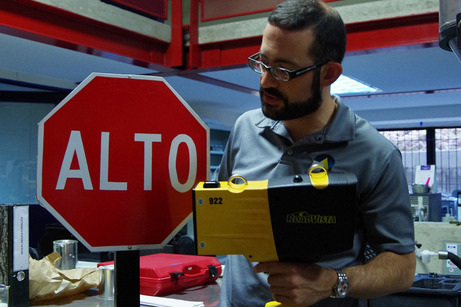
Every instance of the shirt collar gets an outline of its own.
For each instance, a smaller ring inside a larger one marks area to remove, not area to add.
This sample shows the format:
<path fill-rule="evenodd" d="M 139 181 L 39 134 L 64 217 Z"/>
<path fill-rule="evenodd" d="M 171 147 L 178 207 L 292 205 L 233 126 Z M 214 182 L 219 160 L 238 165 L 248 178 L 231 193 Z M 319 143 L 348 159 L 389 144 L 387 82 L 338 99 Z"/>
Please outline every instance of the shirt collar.
<path fill-rule="evenodd" d="M 302 141 L 306 139 L 311 139 L 315 136 L 321 135 L 323 142 L 338 142 L 349 141 L 353 139 L 355 135 L 355 115 L 350 108 L 342 103 L 340 97 L 334 95 L 333 97 L 334 101 L 338 104 L 337 113 L 330 124 L 320 131 L 304 138 Z M 291 139 L 288 132 L 281 121 L 272 120 L 266 117 L 261 112 L 261 118 L 255 123 L 256 127 L 263 129 L 269 129 L 275 133 L 287 138 Z M 318 139 L 316 136 L 314 139 Z"/>

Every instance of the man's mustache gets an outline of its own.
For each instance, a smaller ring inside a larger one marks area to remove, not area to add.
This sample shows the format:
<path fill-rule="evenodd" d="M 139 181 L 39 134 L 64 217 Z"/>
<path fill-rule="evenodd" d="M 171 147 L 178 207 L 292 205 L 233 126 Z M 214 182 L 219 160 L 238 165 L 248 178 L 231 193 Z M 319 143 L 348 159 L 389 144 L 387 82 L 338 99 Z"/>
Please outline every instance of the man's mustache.
<path fill-rule="evenodd" d="M 271 96 L 281 99 L 285 99 L 285 95 L 278 90 L 274 88 L 262 88 L 261 86 L 260 90 L 260 94 L 262 97 L 264 93 L 265 93 Z"/>

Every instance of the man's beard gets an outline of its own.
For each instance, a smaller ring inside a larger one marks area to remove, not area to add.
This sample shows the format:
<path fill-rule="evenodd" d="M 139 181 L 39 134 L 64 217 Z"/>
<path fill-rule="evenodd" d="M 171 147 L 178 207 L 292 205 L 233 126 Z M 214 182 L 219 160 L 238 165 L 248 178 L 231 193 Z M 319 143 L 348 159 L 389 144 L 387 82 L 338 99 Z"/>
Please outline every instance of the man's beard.
<path fill-rule="evenodd" d="M 320 69 L 316 69 L 311 88 L 312 95 L 309 99 L 297 102 L 289 102 L 287 96 L 274 88 L 267 88 L 267 89 L 260 87 L 260 95 L 262 106 L 262 111 L 265 116 L 274 120 L 289 120 L 299 118 L 306 115 L 311 114 L 318 110 L 322 103 L 322 94 L 320 86 Z M 264 93 L 265 93 L 278 98 L 283 101 L 283 107 L 277 110 L 277 106 L 272 106 L 263 101 Z"/>

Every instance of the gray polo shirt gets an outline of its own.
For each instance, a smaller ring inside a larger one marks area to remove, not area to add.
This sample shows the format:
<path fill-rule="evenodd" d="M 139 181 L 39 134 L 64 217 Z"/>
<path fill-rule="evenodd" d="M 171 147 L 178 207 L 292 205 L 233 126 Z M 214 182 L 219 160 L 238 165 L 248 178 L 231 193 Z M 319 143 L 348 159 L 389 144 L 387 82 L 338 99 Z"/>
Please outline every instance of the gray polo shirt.
<path fill-rule="evenodd" d="M 385 251 L 392 251 L 400 254 L 409 253 L 414 250 L 414 230 L 407 183 L 400 153 L 397 148 L 366 121 L 358 116 L 335 96 L 338 107 L 336 116 L 327 127 L 294 143 L 282 122 L 266 118 L 260 109 L 247 112 L 238 118 L 230 135 L 221 164 L 215 173 L 215 180 L 226 181 L 231 175 L 238 174 L 249 180 L 263 180 L 285 175 L 306 174 L 314 161 L 321 162 L 332 172 L 341 171 L 354 173 L 358 179 L 359 211 L 360 228 L 356 231 L 353 250 L 332 256 L 318 264 L 326 267 L 342 268 L 363 263 L 363 249 L 367 243 L 378 253 Z M 254 264 L 250 263 L 242 256 L 232 256 L 227 257 L 223 284 L 221 290 L 220 306 L 264 306 L 266 302 L 272 300 L 265 274 L 253 274 L 252 269 Z"/>

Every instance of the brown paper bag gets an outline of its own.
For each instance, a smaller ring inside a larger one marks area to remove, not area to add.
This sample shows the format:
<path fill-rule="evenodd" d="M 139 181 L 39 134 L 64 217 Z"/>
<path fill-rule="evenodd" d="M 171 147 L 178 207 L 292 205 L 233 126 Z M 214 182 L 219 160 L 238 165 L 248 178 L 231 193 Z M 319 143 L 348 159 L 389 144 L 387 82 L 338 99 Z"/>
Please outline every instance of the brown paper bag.
<path fill-rule="evenodd" d="M 29 287 L 29 295 L 31 305 L 41 301 L 70 296 L 95 287 L 99 285 L 99 269 L 95 268 L 89 268 L 66 270 L 61 270 L 57 267 L 61 258 L 57 252 L 54 252 L 38 261 L 29 257 L 29 278 L 30 282 Z"/>

